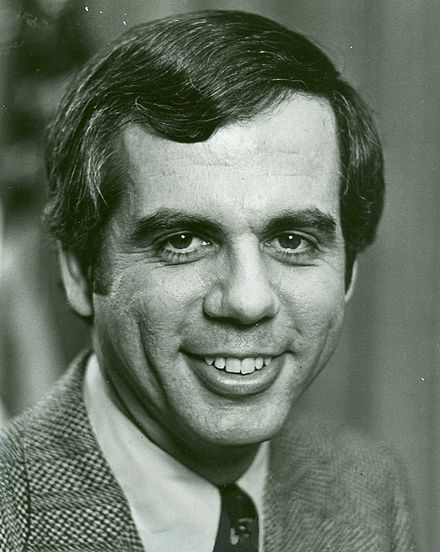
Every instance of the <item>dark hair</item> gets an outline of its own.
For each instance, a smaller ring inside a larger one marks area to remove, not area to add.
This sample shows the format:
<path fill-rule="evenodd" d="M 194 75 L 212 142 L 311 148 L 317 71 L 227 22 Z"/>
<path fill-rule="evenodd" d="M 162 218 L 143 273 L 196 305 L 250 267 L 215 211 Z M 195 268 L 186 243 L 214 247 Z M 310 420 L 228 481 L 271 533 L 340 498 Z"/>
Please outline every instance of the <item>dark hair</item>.
<path fill-rule="evenodd" d="M 91 60 L 73 83 L 61 104 L 48 139 L 47 160 L 50 194 L 46 217 L 50 230 L 63 246 L 72 250 L 84 265 L 93 267 L 98 257 L 103 230 L 120 192 L 117 179 L 110 178 L 113 140 L 123 125 L 130 121 L 144 124 L 154 132 L 170 140 L 189 143 L 207 140 L 215 131 L 226 124 L 249 119 L 266 109 L 274 107 L 294 93 L 307 94 L 327 100 L 333 109 L 337 123 L 340 157 L 341 188 L 340 193 L 342 227 L 346 248 L 348 281 L 355 256 L 373 241 L 383 205 L 383 159 L 379 140 L 369 110 L 355 90 L 343 80 L 328 57 L 305 37 L 259 15 L 233 11 L 207 11 L 176 16 L 143 24 L 131 29 Z"/>

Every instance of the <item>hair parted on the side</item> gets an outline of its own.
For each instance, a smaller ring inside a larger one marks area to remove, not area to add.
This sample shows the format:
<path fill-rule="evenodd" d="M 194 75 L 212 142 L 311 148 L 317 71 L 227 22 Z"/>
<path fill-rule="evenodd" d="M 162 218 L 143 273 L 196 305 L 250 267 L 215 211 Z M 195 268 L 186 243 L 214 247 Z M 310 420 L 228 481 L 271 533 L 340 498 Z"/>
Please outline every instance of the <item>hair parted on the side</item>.
<path fill-rule="evenodd" d="M 111 169 L 114 139 L 124 124 L 136 121 L 169 140 L 189 143 L 207 140 L 217 129 L 230 123 L 248 120 L 297 93 L 308 94 L 328 101 L 335 113 L 339 141 L 341 184 L 340 196 L 342 228 L 346 247 L 348 272 L 358 253 L 373 241 L 383 205 L 384 184 L 382 151 L 370 111 L 356 91 L 342 79 L 329 58 L 307 38 L 259 15 L 234 11 L 206 11 L 175 16 L 139 25 L 127 31 L 104 51 L 96 55 L 77 76 L 63 100 L 49 135 L 47 145 L 47 165 L 50 193 L 45 218 L 52 234 L 62 245 L 75 253 L 84 266 L 93 266 L 98 256 L 103 229 L 122 191 Z"/>

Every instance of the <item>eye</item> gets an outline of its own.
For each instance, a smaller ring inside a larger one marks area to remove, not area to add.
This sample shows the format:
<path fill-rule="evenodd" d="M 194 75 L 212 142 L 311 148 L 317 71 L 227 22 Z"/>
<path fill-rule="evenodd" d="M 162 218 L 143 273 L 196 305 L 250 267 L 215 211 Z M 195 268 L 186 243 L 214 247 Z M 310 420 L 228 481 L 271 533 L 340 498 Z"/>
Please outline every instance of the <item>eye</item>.
<path fill-rule="evenodd" d="M 290 261 L 298 261 L 311 259 L 318 249 L 318 246 L 313 237 L 294 231 L 287 231 L 273 237 L 264 244 L 270 251 L 276 257 Z"/>
<path fill-rule="evenodd" d="M 159 241 L 156 245 L 156 249 L 158 254 L 165 259 L 177 261 L 180 260 L 182 261 L 189 260 L 202 254 L 205 248 L 211 245 L 211 242 L 191 232 L 182 231 L 167 237 Z"/>
<path fill-rule="evenodd" d="M 282 234 L 275 239 L 278 243 L 280 247 L 285 249 L 296 250 L 300 248 L 304 243 L 305 239 L 302 235 L 295 233 L 291 232 Z"/>
<path fill-rule="evenodd" d="M 190 233 L 183 232 L 170 237 L 166 243 L 166 249 L 173 249 L 179 251 L 193 249 L 206 244 L 202 239 Z"/>

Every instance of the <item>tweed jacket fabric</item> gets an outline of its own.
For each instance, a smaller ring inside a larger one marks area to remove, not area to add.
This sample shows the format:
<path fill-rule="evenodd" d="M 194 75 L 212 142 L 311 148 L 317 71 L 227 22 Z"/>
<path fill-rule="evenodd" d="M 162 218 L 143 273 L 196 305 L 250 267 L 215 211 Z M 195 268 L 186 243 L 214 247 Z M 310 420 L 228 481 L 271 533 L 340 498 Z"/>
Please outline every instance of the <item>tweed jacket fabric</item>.
<path fill-rule="evenodd" d="M 82 386 L 86 360 L 83 355 L 67 372 L 50 397 L 15 421 L 0 442 L 0 551 L 5 552 L 141 552 L 143 548 L 131 515 L 127 501 L 100 450 L 90 425 L 82 396 Z M 271 443 L 270 467 L 265 489 L 265 552 L 414 552 L 409 511 L 399 472 L 393 459 L 353 434 L 343 436 L 296 421 Z"/>

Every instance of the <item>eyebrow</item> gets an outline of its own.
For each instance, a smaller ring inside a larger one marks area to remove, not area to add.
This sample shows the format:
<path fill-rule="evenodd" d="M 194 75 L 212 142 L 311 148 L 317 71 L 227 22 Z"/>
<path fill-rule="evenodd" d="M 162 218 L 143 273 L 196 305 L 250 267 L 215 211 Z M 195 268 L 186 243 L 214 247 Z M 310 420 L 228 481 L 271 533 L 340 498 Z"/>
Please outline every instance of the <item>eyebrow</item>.
<path fill-rule="evenodd" d="M 133 223 L 129 230 L 129 241 L 134 245 L 144 242 L 153 235 L 176 230 L 190 230 L 211 235 L 224 236 L 226 233 L 223 225 L 210 216 L 201 216 L 176 209 L 162 208 L 151 214 L 140 218 Z M 261 229 L 262 234 L 271 234 L 291 230 L 308 230 L 317 232 L 322 241 L 330 244 L 335 241 L 337 233 L 337 222 L 333 216 L 317 208 L 306 208 L 297 210 L 285 210 L 268 220 Z"/>
<path fill-rule="evenodd" d="M 129 241 L 134 244 L 141 243 L 146 240 L 149 236 L 169 231 L 188 229 L 195 231 L 213 234 L 225 234 L 220 224 L 213 220 L 207 217 L 203 217 L 173 209 L 167 208 L 162 208 L 151 214 L 144 217 L 140 218 L 133 223 L 129 233 Z"/>
<path fill-rule="evenodd" d="M 266 232 L 274 233 L 297 229 L 308 230 L 312 230 L 318 233 L 320 238 L 327 243 L 332 243 L 336 240 L 337 232 L 337 221 L 333 216 L 317 208 L 306 208 L 299 210 L 288 210 L 284 211 L 268 222 L 265 228 Z"/>

